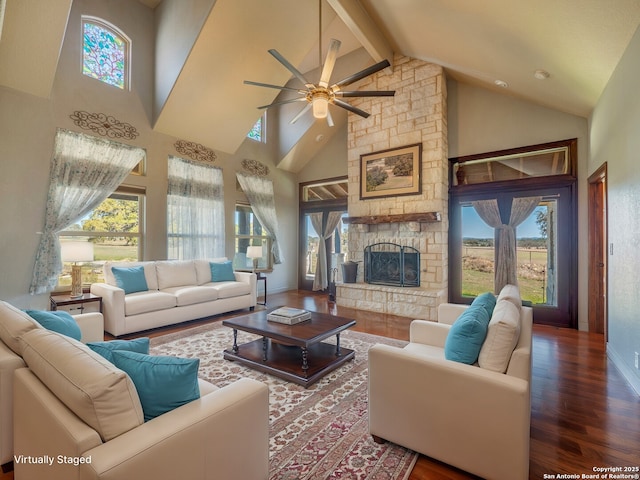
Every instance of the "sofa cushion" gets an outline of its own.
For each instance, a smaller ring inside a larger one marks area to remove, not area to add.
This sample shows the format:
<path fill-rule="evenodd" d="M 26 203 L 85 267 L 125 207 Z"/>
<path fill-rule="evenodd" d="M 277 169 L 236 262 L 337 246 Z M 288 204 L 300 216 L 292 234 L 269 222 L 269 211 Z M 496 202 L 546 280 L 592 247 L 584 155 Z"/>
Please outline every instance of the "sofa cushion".
<path fill-rule="evenodd" d="M 176 299 L 174 295 L 168 293 L 155 291 L 149 291 L 147 292 L 141 292 L 128 295 L 125 296 L 125 315 L 128 316 L 144 313 L 168 309 L 176 306 Z"/>
<path fill-rule="evenodd" d="M 149 290 L 147 283 L 143 266 L 134 266 L 130 267 L 112 267 L 111 270 L 115 279 L 117 286 L 125 291 L 125 294 L 128 294 L 145 291 Z"/>
<path fill-rule="evenodd" d="M 158 289 L 163 290 L 172 287 L 192 285 L 197 285 L 197 280 L 195 266 L 192 260 L 182 260 L 180 261 L 160 261 L 156 262 L 156 269 L 158 281 Z"/>
<path fill-rule="evenodd" d="M 492 292 L 487 292 L 476 296 L 470 305 L 478 305 L 483 307 L 487 312 L 490 318 L 493 313 L 493 311 L 496 305 L 496 297 Z"/>
<path fill-rule="evenodd" d="M 235 297 L 243 295 L 251 294 L 251 287 L 248 283 L 233 281 L 231 282 L 220 282 L 208 284 L 218 292 L 218 297 L 219 299 Z"/>
<path fill-rule="evenodd" d="M 109 341 L 97 342 L 90 342 L 86 344 L 89 348 L 103 357 L 110 362 L 113 363 L 113 351 L 118 350 L 133 351 L 138 353 L 149 354 L 149 337 L 143 337 L 132 340 L 120 340 L 118 339 Z"/>
<path fill-rule="evenodd" d="M 218 291 L 210 286 L 184 286 L 182 287 L 174 287 L 163 290 L 164 293 L 168 293 L 174 295 L 176 299 L 176 304 L 178 307 L 211 301 L 218 299 Z"/>
<path fill-rule="evenodd" d="M 135 385 L 143 408 L 145 421 L 149 420 L 201 397 L 200 394 L 198 378 L 199 359 L 192 359 L 164 356 L 153 356 L 132 352 L 117 350 L 113 353 L 114 364 L 129 374 Z"/>
<path fill-rule="evenodd" d="M 23 345 L 23 360 L 44 385 L 48 388 L 76 415 L 95 430 L 105 442 L 142 424 L 144 419 L 141 405 L 134 384 L 126 373 L 119 369 L 85 345 L 71 338 L 43 329 L 36 329 L 26 333 L 20 338 Z"/>
<path fill-rule="evenodd" d="M 210 263 L 220 263 L 228 261 L 227 257 L 219 257 L 221 258 L 204 259 L 200 259 L 194 260 L 194 264 L 196 269 L 197 284 L 202 285 L 211 282 L 211 268 Z"/>
<path fill-rule="evenodd" d="M 502 300 L 497 303 L 488 326 L 488 330 L 486 339 L 480 351 L 478 361 L 480 367 L 490 370 L 502 373 L 506 372 L 513 351 L 518 341 L 521 327 L 520 311 L 510 300 Z"/>
<path fill-rule="evenodd" d="M 210 263 L 211 273 L 211 281 L 216 282 L 235 281 L 235 277 L 231 260 L 224 262 L 219 262 L 221 263 L 213 262 Z"/>
<path fill-rule="evenodd" d="M 118 286 L 112 271 L 112 267 L 129 267 L 142 266 L 144 270 L 146 282 L 149 290 L 157 290 L 158 286 L 155 263 L 154 261 L 149 261 L 145 262 L 105 262 L 103 269 L 106 283 L 113 286 Z"/>
<path fill-rule="evenodd" d="M 506 300 L 512 303 L 520 310 L 522 306 L 522 302 L 520 292 L 518 286 L 514 285 L 506 284 L 502 289 L 498 296 L 497 301 Z"/>
<path fill-rule="evenodd" d="M 487 334 L 488 325 L 490 318 L 484 307 L 476 305 L 468 307 L 453 324 L 450 329 L 445 342 L 445 359 L 473 365 L 478 359 L 479 353 Z"/>
<path fill-rule="evenodd" d="M 0 339 L 15 353 L 21 356 L 23 345 L 19 340 L 22 335 L 31 330 L 44 328 L 33 318 L 23 311 L 3 301 L 0 301 Z"/>
<path fill-rule="evenodd" d="M 82 334 L 81 330 L 74 318 L 67 311 L 53 311 L 31 310 L 26 310 L 26 313 L 33 318 L 44 327 L 49 330 L 68 336 L 77 340 L 81 340 Z"/>

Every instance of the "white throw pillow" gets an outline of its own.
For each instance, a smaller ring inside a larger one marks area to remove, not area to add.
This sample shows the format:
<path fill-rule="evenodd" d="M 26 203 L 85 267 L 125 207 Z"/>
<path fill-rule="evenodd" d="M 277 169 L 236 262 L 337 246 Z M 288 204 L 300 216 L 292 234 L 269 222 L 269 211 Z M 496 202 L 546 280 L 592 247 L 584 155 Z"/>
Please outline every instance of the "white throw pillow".
<path fill-rule="evenodd" d="M 521 309 L 522 303 L 521 296 L 519 291 L 519 287 L 515 285 L 508 284 L 503 287 L 498 296 L 497 301 L 506 300 L 510 302 L 519 309 Z"/>
<path fill-rule="evenodd" d="M 182 286 L 197 285 L 196 269 L 193 260 L 183 260 L 179 261 L 160 261 L 156 262 L 156 269 L 158 281 L 158 286 L 160 290 L 172 287 Z"/>
<path fill-rule="evenodd" d="M 479 354 L 478 363 L 481 368 L 501 373 L 505 373 L 509 364 L 512 353 L 518 342 L 521 328 L 520 311 L 511 301 L 503 299 L 498 301 L 495 308 L 491 319 L 489 323 L 487 336 L 483 344 Z"/>

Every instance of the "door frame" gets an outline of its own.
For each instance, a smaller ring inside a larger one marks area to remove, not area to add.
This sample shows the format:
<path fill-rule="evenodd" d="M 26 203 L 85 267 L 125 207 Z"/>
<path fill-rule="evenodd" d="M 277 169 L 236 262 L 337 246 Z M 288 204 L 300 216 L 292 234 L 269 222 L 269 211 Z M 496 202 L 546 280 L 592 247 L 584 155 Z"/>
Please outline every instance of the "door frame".
<path fill-rule="evenodd" d="M 608 242 L 608 217 L 607 204 L 608 200 L 607 183 L 607 164 L 605 161 L 588 179 L 588 293 L 588 327 L 590 332 L 604 334 L 604 339 L 606 344 L 608 329 L 607 309 L 608 291 L 608 264 L 607 260 Z M 592 292 L 598 292 L 595 296 Z"/>

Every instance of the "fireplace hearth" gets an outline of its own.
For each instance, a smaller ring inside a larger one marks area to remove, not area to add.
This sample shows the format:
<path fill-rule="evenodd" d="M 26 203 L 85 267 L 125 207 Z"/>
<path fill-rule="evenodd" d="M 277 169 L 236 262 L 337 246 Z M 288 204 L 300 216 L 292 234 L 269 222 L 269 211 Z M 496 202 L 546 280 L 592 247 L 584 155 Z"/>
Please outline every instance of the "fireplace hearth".
<path fill-rule="evenodd" d="M 378 243 L 365 247 L 364 254 L 364 278 L 366 283 L 372 284 L 407 287 L 416 287 L 420 286 L 420 252 L 412 247 L 398 245 L 393 243 L 384 242 Z"/>

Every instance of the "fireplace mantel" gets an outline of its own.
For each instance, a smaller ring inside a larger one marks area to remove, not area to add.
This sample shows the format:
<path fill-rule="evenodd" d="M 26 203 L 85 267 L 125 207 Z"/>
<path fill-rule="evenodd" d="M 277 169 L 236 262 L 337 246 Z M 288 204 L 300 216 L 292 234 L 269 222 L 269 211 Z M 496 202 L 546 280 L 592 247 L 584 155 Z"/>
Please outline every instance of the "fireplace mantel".
<path fill-rule="evenodd" d="M 349 217 L 343 218 L 343 222 L 347 224 L 367 224 L 369 225 L 376 224 L 410 222 L 429 223 L 427 222 L 437 222 L 441 221 L 441 214 L 438 212 L 425 212 L 423 213 L 397 214 L 395 215 L 383 215 L 369 216 Z"/>

